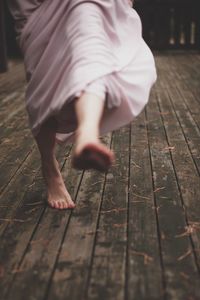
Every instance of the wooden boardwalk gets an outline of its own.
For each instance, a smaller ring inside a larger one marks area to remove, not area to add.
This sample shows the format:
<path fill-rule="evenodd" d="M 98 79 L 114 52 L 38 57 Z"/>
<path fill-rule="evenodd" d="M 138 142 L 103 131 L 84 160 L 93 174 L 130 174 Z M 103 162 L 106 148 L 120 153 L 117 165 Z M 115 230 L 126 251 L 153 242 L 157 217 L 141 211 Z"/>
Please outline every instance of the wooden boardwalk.
<path fill-rule="evenodd" d="M 149 104 L 145 111 L 130 125 L 104 137 L 104 141 L 116 152 L 116 163 L 107 175 L 92 171 L 78 172 L 72 169 L 70 164 L 72 147 L 57 147 L 57 153 L 64 178 L 77 206 L 74 211 L 58 211 L 48 208 L 45 202 L 45 190 L 41 175 L 39 156 L 36 146 L 29 129 L 24 103 L 25 80 L 21 62 L 10 62 L 10 71 L 0 76 L 0 237 L 0 300 L 8 300 L 62 300 L 163 300 L 167 299 L 180 300 L 200 300 L 200 116 L 200 54 L 188 52 L 168 53 L 156 53 L 156 60 L 159 78 L 152 92 Z"/>

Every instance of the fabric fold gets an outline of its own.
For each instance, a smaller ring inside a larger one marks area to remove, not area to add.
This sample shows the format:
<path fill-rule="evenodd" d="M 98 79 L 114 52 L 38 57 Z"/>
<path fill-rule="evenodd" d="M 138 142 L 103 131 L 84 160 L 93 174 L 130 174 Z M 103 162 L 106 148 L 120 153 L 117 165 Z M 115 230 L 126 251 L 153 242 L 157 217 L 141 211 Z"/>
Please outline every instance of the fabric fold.
<path fill-rule="evenodd" d="M 28 112 L 30 127 L 34 136 L 38 134 L 41 126 L 48 118 L 53 116 L 58 121 L 57 140 L 61 142 L 72 142 L 76 128 L 76 116 L 72 108 L 73 102 L 82 92 L 86 91 L 106 97 L 106 109 L 102 119 L 100 130 L 102 134 L 120 127 L 130 122 L 141 112 L 148 100 L 150 90 L 156 79 L 155 65 L 152 53 L 142 38 L 142 30 L 140 18 L 135 10 L 131 8 L 127 0 L 95 0 L 91 1 L 81 0 L 59 0 L 55 1 L 49 0 L 40 1 L 20 0 L 11 0 L 16 5 L 9 5 L 15 19 L 18 32 L 18 40 L 23 53 L 28 83 L 26 97 L 26 107 Z"/>

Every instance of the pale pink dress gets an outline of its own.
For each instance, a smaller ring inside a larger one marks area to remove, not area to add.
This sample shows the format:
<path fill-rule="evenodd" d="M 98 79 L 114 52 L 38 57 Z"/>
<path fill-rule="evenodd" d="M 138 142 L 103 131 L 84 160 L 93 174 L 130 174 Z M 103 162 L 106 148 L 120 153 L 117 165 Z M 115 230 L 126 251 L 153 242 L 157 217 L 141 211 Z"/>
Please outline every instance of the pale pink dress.
<path fill-rule="evenodd" d="M 43 122 L 53 115 L 59 123 L 56 136 L 57 141 L 68 143 L 73 141 L 76 127 L 76 117 L 71 105 L 76 97 L 80 96 L 84 90 L 106 98 L 106 108 L 102 120 L 100 130 L 102 134 L 109 132 L 129 123 L 140 113 L 148 101 L 150 90 L 156 79 L 156 70 L 153 56 L 150 50 L 142 38 L 141 20 L 135 10 L 130 7 L 129 0 L 42 0 L 8 0 L 10 8 L 16 22 L 17 38 L 23 54 L 28 83 L 26 97 L 26 107 L 28 112 L 30 125 L 33 135 L 37 135 Z"/>

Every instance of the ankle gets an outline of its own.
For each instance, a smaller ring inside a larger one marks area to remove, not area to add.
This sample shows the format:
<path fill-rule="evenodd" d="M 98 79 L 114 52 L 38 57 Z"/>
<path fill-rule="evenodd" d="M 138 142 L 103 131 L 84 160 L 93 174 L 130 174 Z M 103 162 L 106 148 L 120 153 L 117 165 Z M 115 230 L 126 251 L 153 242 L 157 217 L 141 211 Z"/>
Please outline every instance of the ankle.
<path fill-rule="evenodd" d="M 41 161 L 42 167 L 44 167 L 46 170 L 50 170 L 55 169 L 55 170 L 59 168 L 59 165 L 57 160 L 55 156 L 54 155 L 52 156 L 41 157 Z"/>
<path fill-rule="evenodd" d="M 54 152 L 49 152 L 47 153 L 40 153 L 41 161 L 45 164 L 52 164 L 56 160 Z"/>
<path fill-rule="evenodd" d="M 80 138 L 85 137 L 87 140 L 87 137 L 98 139 L 99 133 L 99 129 L 91 126 L 91 125 L 87 124 L 83 126 L 82 126 L 77 129 L 76 134 L 77 138 Z"/>

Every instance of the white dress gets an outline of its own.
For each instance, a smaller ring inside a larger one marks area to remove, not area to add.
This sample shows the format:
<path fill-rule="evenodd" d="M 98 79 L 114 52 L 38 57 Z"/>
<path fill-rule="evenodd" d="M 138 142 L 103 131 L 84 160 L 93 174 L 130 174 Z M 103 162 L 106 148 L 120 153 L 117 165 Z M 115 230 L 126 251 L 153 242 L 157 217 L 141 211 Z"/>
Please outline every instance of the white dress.
<path fill-rule="evenodd" d="M 54 117 L 58 123 L 56 138 L 60 142 L 68 143 L 73 141 L 76 127 L 76 116 L 73 107 L 73 100 L 81 95 L 82 91 L 89 91 L 103 98 L 106 97 L 106 107 L 100 127 L 101 134 L 117 129 L 131 122 L 142 110 L 148 101 L 150 90 L 156 79 L 156 72 L 154 59 L 152 54 L 142 37 L 142 28 L 140 19 L 135 10 L 130 7 L 128 0 L 42 0 L 8 0 L 11 12 L 14 16 L 19 44 L 23 53 L 28 83 L 26 97 L 26 106 L 29 117 L 30 127 L 34 136 L 38 134 L 42 123 L 50 117 Z"/>

